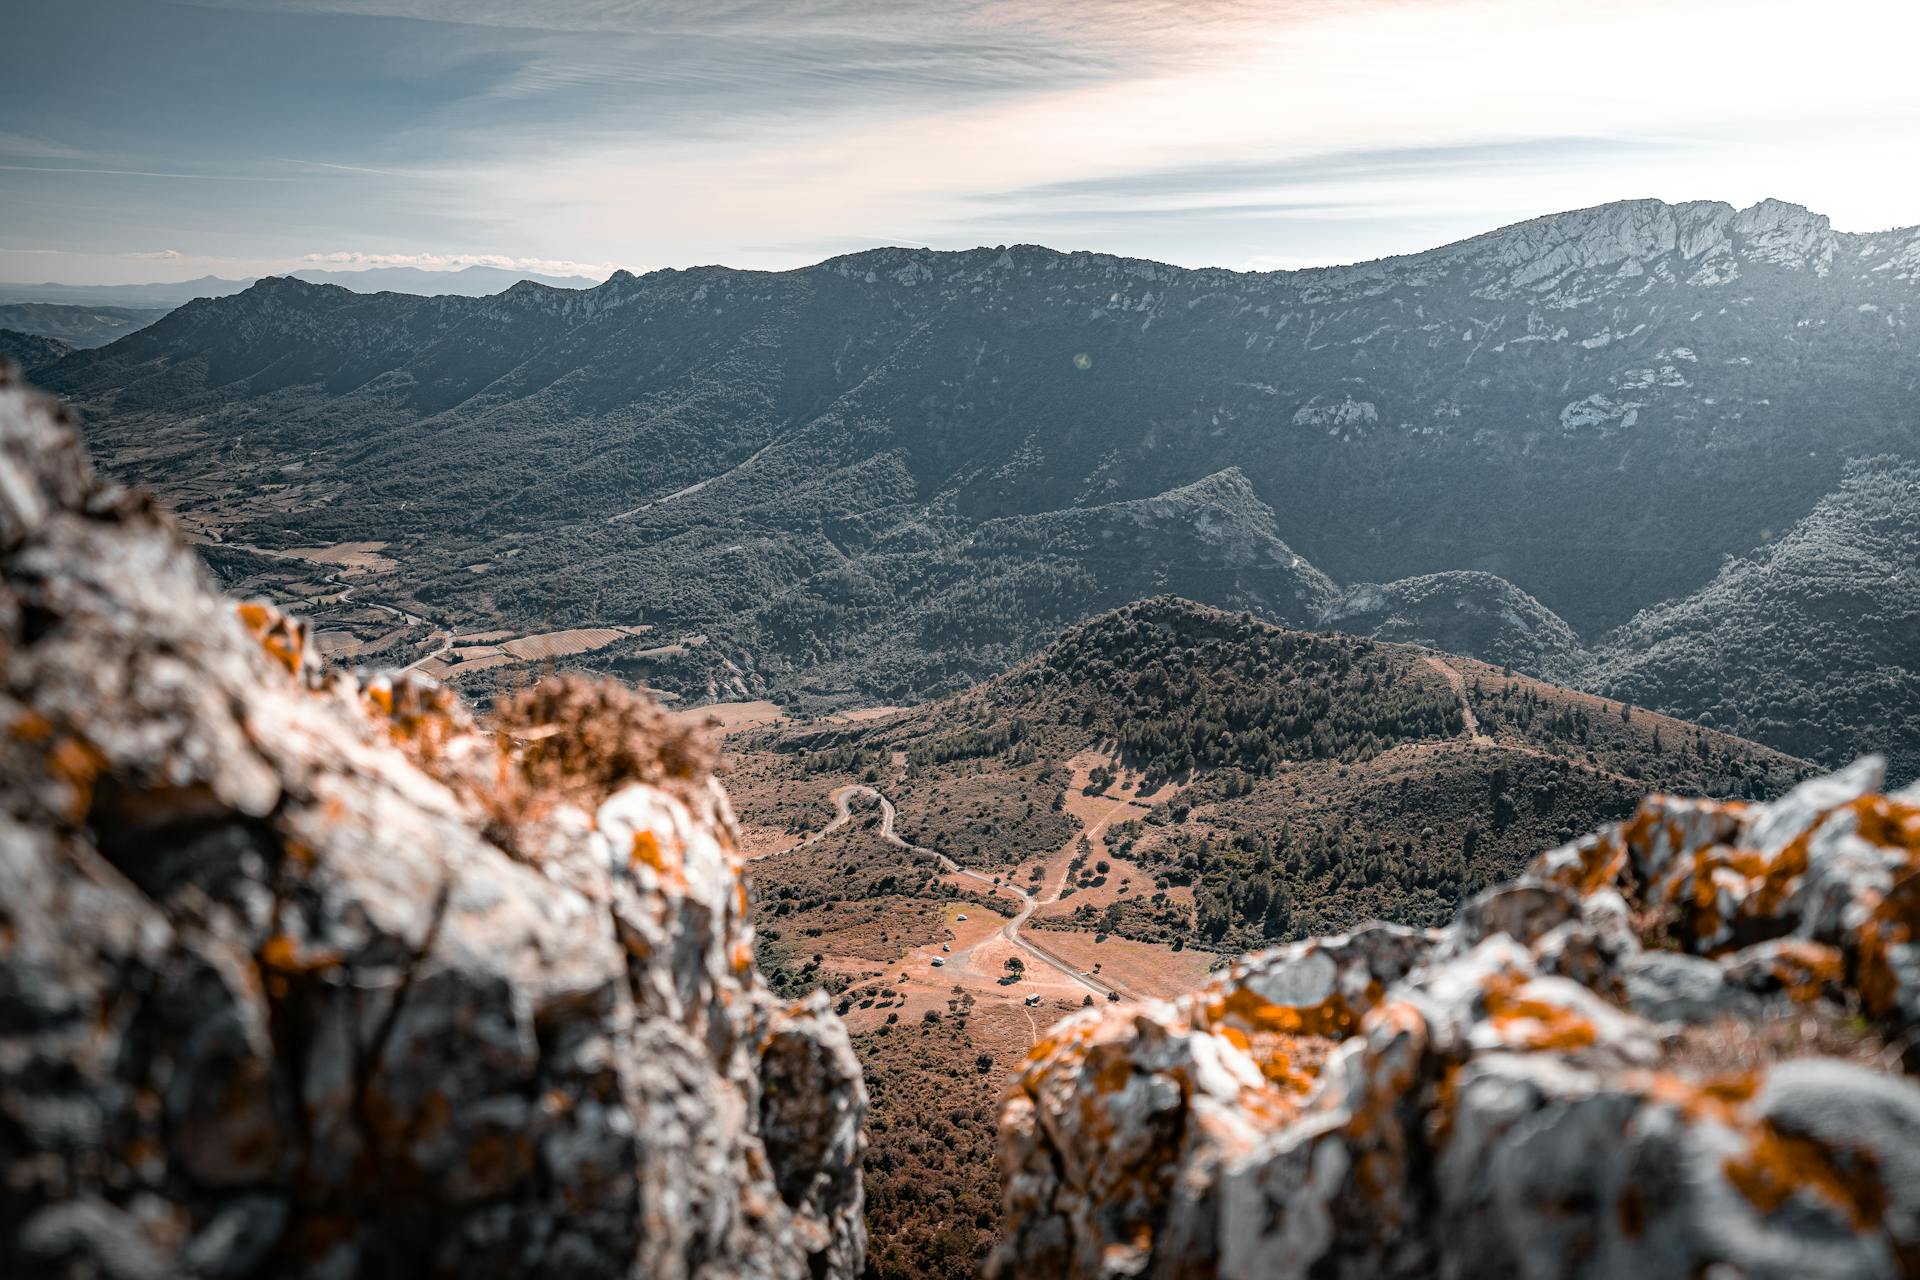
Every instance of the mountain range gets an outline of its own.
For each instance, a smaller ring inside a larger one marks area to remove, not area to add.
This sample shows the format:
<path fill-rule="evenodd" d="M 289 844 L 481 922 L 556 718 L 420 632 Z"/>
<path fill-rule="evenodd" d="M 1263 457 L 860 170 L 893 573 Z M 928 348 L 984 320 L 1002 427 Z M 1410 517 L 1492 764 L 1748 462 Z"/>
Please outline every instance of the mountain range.
<path fill-rule="evenodd" d="M 414 267 L 386 267 L 339 271 L 306 268 L 290 275 L 314 283 L 334 284 L 358 292 L 397 292 L 483 296 L 503 290 L 524 279 L 559 288 L 589 288 L 596 282 L 586 277 L 549 275 L 479 264 L 457 269 L 433 270 Z M 186 281 L 112 285 L 74 285 L 55 283 L 0 283 L 0 303 L 45 303 L 87 307 L 174 308 L 197 298 L 233 296 L 252 286 L 259 278 L 226 278 L 210 275 Z"/>
<path fill-rule="evenodd" d="M 1537 219 L 1428 252 L 1346 267 L 1250 274 L 1016 245 L 958 252 L 876 249 L 793 271 L 665 270 L 568 291 L 525 281 L 490 297 L 370 295 L 283 277 L 189 304 L 129 338 L 43 366 L 36 376 L 88 413 L 92 448 L 110 470 L 156 488 L 210 538 L 268 553 L 335 543 L 385 544 L 356 591 L 446 632 L 652 624 L 703 640 L 641 673 L 688 698 L 770 696 L 804 708 L 923 698 L 999 672 L 1084 615 L 1170 591 L 1277 621 L 1421 642 L 1715 723 L 1819 762 L 1883 749 L 1900 777 L 1920 772 L 1920 729 L 1909 715 L 1920 658 L 1914 340 L 1920 230 L 1848 234 L 1801 206 L 1631 201 Z M 1869 675 L 1839 707 L 1821 701 L 1834 671 Z M 1778 624 L 1782 611 L 1819 620 L 1817 632 Z"/>

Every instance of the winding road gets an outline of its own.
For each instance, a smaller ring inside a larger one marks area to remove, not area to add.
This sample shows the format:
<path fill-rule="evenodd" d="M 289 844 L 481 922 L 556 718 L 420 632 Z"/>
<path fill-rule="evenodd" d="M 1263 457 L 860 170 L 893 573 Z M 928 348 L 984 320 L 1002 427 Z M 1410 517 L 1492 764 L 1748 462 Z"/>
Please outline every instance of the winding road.
<path fill-rule="evenodd" d="M 1005 941 L 1098 996 L 1126 998 L 1126 993 L 1077 968 L 1021 934 L 1021 929 L 1040 904 L 1033 894 L 1008 881 L 996 883 L 991 877 L 964 867 L 939 850 L 913 844 L 896 834 L 896 806 L 882 793 L 872 786 L 848 783 L 831 792 L 837 815 L 830 824 L 799 842 L 794 848 L 808 847 L 846 824 L 851 818 L 851 798 L 859 794 L 871 797 L 879 803 L 882 816 L 880 838 L 906 851 L 931 857 L 948 873 L 979 882 L 991 892 L 1007 892 L 1021 899 L 1021 910 L 999 930 Z"/>

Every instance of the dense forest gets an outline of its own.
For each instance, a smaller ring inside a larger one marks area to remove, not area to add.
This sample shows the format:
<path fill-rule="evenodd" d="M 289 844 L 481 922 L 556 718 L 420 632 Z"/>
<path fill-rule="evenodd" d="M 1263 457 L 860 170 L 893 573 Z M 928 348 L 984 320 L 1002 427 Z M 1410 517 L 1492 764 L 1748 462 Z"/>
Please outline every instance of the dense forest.
<path fill-rule="evenodd" d="M 1059 702 L 1057 713 L 1118 744 L 1127 761 L 1162 779 L 1189 775 L 1197 769 L 1232 768 L 1265 777 L 1285 761 L 1310 759 L 1367 760 L 1397 741 L 1457 734 L 1463 723 L 1460 704 L 1441 680 L 1369 640 L 1281 629 L 1244 615 L 1201 610 L 1186 602 L 1163 597 L 1128 606 L 1070 631 L 1010 685 L 1010 693 L 1029 682 L 1037 699 Z"/>

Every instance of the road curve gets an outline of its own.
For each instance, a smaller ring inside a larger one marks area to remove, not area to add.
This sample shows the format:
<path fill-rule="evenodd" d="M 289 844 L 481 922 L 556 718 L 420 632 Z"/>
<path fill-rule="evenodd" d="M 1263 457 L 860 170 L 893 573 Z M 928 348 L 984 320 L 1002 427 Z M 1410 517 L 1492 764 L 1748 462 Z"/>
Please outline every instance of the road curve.
<path fill-rule="evenodd" d="M 403 672 L 412 671 L 429 661 L 441 658 L 452 650 L 454 642 L 453 634 L 449 631 L 429 633 L 428 639 L 431 640 L 438 636 L 440 641 L 438 648 L 413 660 L 399 669 Z"/>
<path fill-rule="evenodd" d="M 901 849 L 933 858 L 946 872 L 979 882 L 991 892 L 1007 892 L 1021 899 L 1021 910 L 999 931 L 1009 943 L 1098 996 L 1118 996 L 1124 999 L 1126 993 L 1077 968 L 1022 935 L 1021 929 L 1040 904 L 1032 894 L 1009 881 L 995 883 L 992 878 L 962 866 L 939 850 L 913 844 L 898 835 L 895 829 L 896 809 L 892 802 L 876 788 L 863 784 L 847 784 L 831 792 L 837 815 L 831 823 L 793 846 L 797 849 L 814 843 L 847 823 L 851 819 L 850 800 L 855 795 L 871 796 L 880 804 L 882 816 L 881 838 Z"/>

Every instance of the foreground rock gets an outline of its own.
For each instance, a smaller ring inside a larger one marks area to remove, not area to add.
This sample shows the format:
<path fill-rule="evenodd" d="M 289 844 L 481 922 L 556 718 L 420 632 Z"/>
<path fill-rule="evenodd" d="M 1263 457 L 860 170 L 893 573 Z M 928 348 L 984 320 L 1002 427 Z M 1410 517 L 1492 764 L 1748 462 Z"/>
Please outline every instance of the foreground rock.
<path fill-rule="evenodd" d="M 859 1164 L 865 1093 L 842 1026 L 823 1005 L 780 1008 L 755 973 L 731 813 L 698 748 L 626 691 L 558 680 L 508 702 L 496 737 L 439 690 L 402 680 L 319 676 L 298 622 L 219 598 L 163 513 L 93 477 L 68 422 L 20 389 L 0 386 L 0 1185 L 0 1274 L 11 1276 L 855 1276 L 864 1255 Z"/>
<path fill-rule="evenodd" d="M 1870 1277 L 1920 1274 L 1920 1088 L 1900 1073 L 1920 1005 L 1920 793 L 1880 795 L 1881 764 L 1871 759 L 1766 806 L 1654 797 L 1622 826 L 1543 856 L 1521 881 L 1471 901 L 1448 929 L 1423 932 L 1383 925 L 1253 956 L 1187 999 L 1082 1012 L 1037 1047 L 1001 1116 L 1009 1230 L 994 1262 L 1000 1276 L 1580 1276 Z"/>

